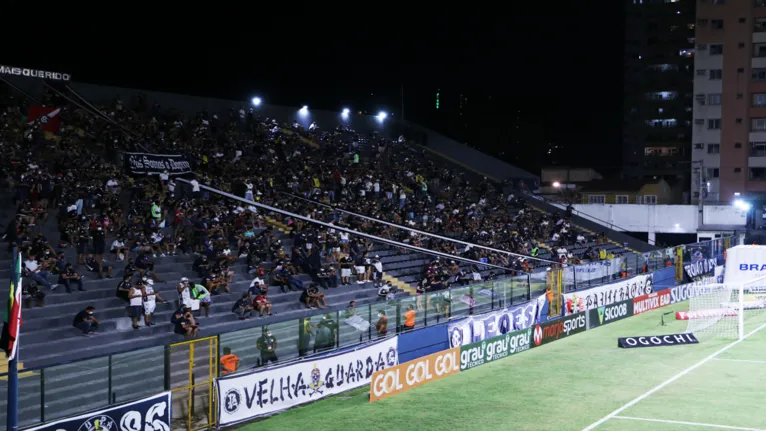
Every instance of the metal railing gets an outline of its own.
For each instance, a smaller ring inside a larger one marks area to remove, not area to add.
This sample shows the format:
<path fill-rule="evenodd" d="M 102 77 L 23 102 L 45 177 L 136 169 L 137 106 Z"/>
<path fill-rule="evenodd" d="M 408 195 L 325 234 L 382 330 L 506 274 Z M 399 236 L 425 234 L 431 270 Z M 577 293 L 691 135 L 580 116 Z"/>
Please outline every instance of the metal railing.
<path fill-rule="evenodd" d="M 217 339 L 216 365 L 225 350 L 237 355 L 240 362 L 238 372 L 264 365 L 257 344 L 258 338 L 268 330 L 277 338 L 276 358 L 280 362 L 291 361 L 312 355 L 340 349 L 397 334 L 403 329 L 405 322 L 404 313 L 413 308 L 416 312 L 414 328 L 433 326 L 455 319 L 499 309 L 525 302 L 545 292 L 545 283 L 532 282 L 528 275 L 466 285 L 429 293 L 327 312 L 320 311 L 310 316 L 236 331 L 213 336 Z M 171 344 L 37 368 L 29 368 L 19 371 L 19 425 L 26 426 L 53 420 L 154 394 L 163 390 L 180 390 L 188 386 L 189 364 L 188 356 L 173 353 Z M 7 373 L 0 374 L 0 401 L 7 392 Z M 387 318 L 387 324 L 384 332 L 379 312 Z M 209 406 L 201 405 L 195 410 L 206 411 Z M 5 410 L 0 411 L 0 423 L 4 420 Z"/>
<path fill-rule="evenodd" d="M 404 313 L 412 309 L 416 311 L 414 329 L 442 324 L 448 321 L 524 303 L 543 294 L 546 287 L 545 272 L 541 272 L 453 287 L 439 291 L 326 312 L 321 309 L 306 317 L 216 335 L 216 365 L 226 349 L 239 357 L 239 372 L 263 365 L 257 341 L 267 329 L 277 338 L 276 359 L 280 362 L 292 361 L 318 353 L 323 353 L 390 336 L 402 331 L 405 321 Z M 19 389 L 19 424 L 25 426 L 52 420 L 150 395 L 162 390 L 178 389 L 189 384 L 183 379 L 190 374 L 187 356 L 173 356 L 169 345 L 142 349 L 42 367 L 20 370 Z M 581 290 L 641 274 L 652 273 L 684 263 L 721 256 L 726 248 L 736 245 L 733 237 L 727 237 L 704 242 L 563 268 L 564 291 Z M 619 264 L 619 271 L 608 270 L 600 277 L 580 270 L 588 265 L 600 265 L 609 269 Z M 0 375 L 0 401 L 7 391 L 7 372 Z M 198 411 L 206 411 L 209 406 L 200 405 Z M 384 315 L 386 330 L 381 329 Z"/>

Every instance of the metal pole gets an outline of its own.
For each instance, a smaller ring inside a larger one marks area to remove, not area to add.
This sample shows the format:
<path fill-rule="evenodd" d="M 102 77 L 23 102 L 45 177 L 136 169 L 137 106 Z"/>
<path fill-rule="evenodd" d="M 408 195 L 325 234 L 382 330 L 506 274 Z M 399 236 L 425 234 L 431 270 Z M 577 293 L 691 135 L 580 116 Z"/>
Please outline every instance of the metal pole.
<path fill-rule="evenodd" d="M 703 164 L 703 160 L 701 160 L 691 162 L 699 164 L 699 186 L 698 211 L 698 229 L 702 226 L 704 221 L 703 214 L 703 193 L 706 187 L 706 184 L 704 179 Z"/>

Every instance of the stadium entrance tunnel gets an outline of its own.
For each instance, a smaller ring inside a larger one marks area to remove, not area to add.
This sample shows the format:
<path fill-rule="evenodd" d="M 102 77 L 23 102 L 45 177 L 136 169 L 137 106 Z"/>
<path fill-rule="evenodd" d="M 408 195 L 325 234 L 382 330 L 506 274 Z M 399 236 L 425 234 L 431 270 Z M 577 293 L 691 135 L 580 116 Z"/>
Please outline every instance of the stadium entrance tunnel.
<path fill-rule="evenodd" d="M 179 430 L 194 431 L 213 428 L 216 423 L 216 416 L 214 390 L 214 382 L 218 374 L 218 337 L 208 337 L 173 344 L 166 347 L 165 356 L 165 385 L 172 393 L 172 430 Z"/>

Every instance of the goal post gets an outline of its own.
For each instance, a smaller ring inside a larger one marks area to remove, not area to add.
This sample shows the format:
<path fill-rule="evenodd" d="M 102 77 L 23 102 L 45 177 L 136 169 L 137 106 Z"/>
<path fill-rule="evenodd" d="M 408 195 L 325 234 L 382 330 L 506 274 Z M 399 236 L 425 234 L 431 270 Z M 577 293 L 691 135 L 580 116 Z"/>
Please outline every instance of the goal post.
<path fill-rule="evenodd" d="M 754 328 L 766 322 L 766 275 L 736 283 L 713 284 L 697 287 L 697 294 L 689 299 L 689 311 L 676 313 L 677 320 L 687 320 L 687 327 L 686 332 L 691 332 L 701 338 L 744 338 L 747 328 Z"/>

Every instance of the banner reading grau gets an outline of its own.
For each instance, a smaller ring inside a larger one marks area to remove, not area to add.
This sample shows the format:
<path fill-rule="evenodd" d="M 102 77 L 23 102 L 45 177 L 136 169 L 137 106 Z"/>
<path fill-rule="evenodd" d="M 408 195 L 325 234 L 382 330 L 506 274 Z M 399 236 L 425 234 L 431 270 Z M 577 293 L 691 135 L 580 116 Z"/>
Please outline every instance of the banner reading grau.
<path fill-rule="evenodd" d="M 460 348 L 456 347 L 419 358 L 384 370 L 378 371 L 373 374 L 370 392 L 370 402 L 374 402 L 409 390 L 427 383 L 441 379 L 460 372 Z"/>
<path fill-rule="evenodd" d="M 487 339 L 479 342 L 461 346 L 461 371 L 462 371 L 519 353 L 530 349 L 532 345 L 532 327 L 526 329 Z"/>

